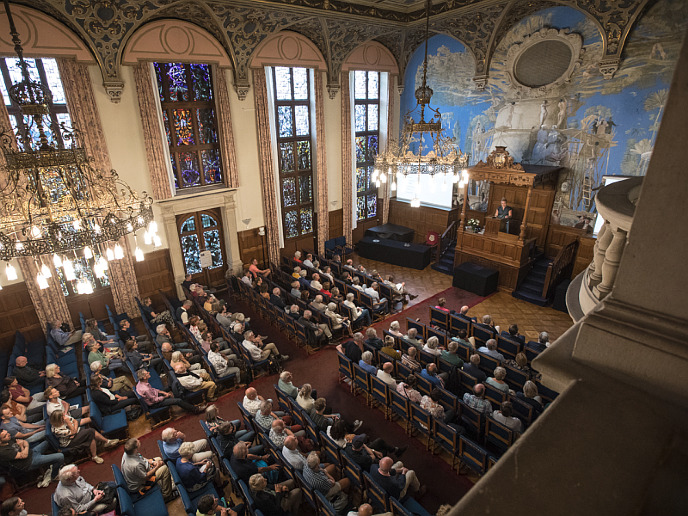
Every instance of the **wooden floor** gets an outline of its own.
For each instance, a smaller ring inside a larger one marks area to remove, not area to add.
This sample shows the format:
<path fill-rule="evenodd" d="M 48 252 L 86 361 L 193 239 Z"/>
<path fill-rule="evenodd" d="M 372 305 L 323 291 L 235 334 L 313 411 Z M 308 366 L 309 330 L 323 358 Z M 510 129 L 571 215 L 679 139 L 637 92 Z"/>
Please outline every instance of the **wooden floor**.
<path fill-rule="evenodd" d="M 469 315 L 480 318 L 486 314 L 491 315 L 494 323 L 500 326 L 502 330 L 507 330 L 509 325 L 514 323 L 518 325 L 520 333 L 526 336 L 528 340 L 537 340 L 539 333 L 543 331 L 548 331 L 552 342 L 574 324 L 568 314 L 546 307 L 541 307 L 512 297 L 510 293 L 499 291 L 472 308 Z M 358 257 L 354 253 L 353 258 L 355 265 L 362 264 L 369 272 L 374 269 L 385 278 L 391 273 L 394 277 L 396 282 L 406 282 L 406 287 L 408 291 L 420 296 L 406 306 L 407 308 L 452 286 L 452 277 L 436 271 L 429 267 L 421 271 L 388 264 Z M 456 310 L 461 307 L 449 307 Z"/>

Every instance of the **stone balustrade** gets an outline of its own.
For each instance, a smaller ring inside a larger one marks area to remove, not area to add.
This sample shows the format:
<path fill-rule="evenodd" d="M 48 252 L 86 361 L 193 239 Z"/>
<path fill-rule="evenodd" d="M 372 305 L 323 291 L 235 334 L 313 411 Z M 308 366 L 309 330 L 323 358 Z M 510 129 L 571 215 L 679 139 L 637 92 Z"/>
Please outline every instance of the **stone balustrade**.
<path fill-rule="evenodd" d="M 577 307 L 570 307 L 570 313 L 576 321 L 592 310 L 594 306 L 611 292 L 633 220 L 636 203 L 642 187 L 643 177 L 634 177 L 603 187 L 598 191 L 595 200 L 598 213 L 605 221 L 597 236 L 593 260 L 588 267 L 569 287 L 568 304 L 577 304 Z"/>

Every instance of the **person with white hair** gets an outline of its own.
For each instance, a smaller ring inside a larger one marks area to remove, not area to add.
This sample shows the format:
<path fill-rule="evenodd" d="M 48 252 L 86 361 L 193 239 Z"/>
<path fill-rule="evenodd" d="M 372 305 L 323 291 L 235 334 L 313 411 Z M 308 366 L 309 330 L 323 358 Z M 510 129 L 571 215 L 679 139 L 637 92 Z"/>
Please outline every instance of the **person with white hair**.
<path fill-rule="evenodd" d="M 301 503 L 302 495 L 301 489 L 296 487 L 295 481 L 291 479 L 280 484 L 276 484 L 273 489 L 268 489 L 268 483 L 266 478 L 260 473 L 255 473 L 249 479 L 249 488 L 251 489 L 256 508 L 266 515 L 296 514 Z"/>
<path fill-rule="evenodd" d="M 301 256 L 302 256 L 301 252 L 297 250 L 297 251 L 294 252 L 293 262 L 294 261 L 298 263 L 302 263 Z"/>
<path fill-rule="evenodd" d="M 312 320 L 312 310 L 304 310 L 303 315 L 297 321 L 306 328 L 309 342 L 310 345 L 317 347 L 324 345 L 331 339 L 332 335 L 328 325 L 324 323 L 317 323 Z"/>
<path fill-rule="evenodd" d="M 238 359 L 235 354 L 224 355 L 220 350 L 218 342 L 211 342 L 210 346 L 210 350 L 208 353 L 208 360 L 215 370 L 218 377 L 221 377 L 229 375 L 236 375 L 235 383 L 239 383 L 240 375 L 241 371 L 239 367 L 236 367 L 234 361 Z"/>
<path fill-rule="evenodd" d="M 437 356 L 441 356 L 441 350 L 439 347 L 439 339 L 435 336 L 431 336 L 427 341 L 423 347 L 422 350 L 433 355 Z"/>
<path fill-rule="evenodd" d="M 61 508 L 69 507 L 75 510 L 77 514 L 87 512 L 98 514 L 112 511 L 115 509 L 117 502 L 116 498 L 106 500 L 104 491 L 96 488 L 87 482 L 80 474 L 79 468 L 74 464 L 70 464 L 61 468 L 59 472 L 59 482 L 54 495 L 54 501 Z M 103 482 L 113 490 L 115 489 L 115 482 Z"/>
<path fill-rule="evenodd" d="M 320 275 L 317 273 L 313 273 L 312 278 L 310 283 L 310 287 L 318 291 L 322 290 L 322 285 L 320 281 Z"/>
<path fill-rule="evenodd" d="M 337 306 L 335 302 L 330 302 L 326 307 L 325 316 L 332 320 L 332 330 L 339 330 L 343 328 L 347 330 L 349 336 L 353 336 L 350 322 L 347 317 L 342 316 L 336 312 Z"/>
<path fill-rule="evenodd" d="M 402 332 L 400 330 L 400 325 L 399 321 L 391 321 L 389 329 L 389 333 L 397 337 L 402 337 L 404 336 Z"/>
<path fill-rule="evenodd" d="M 289 371 L 285 370 L 280 373 L 279 378 L 278 384 L 278 388 L 289 396 L 293 399 L 297 397 L 300 389 L 293 384 L 293 374 Z"/>
<path fill-rule="evenodd" d="M 525 348 L 527 348 L 536 353 L 540 353 L 550 346 L 549 338 L 549 334 L 544 331 L 539 334 L 537 342 L 533 341 L 530 341 L 525 344 Z"/>
<path fill-rule="evenodd" d="M 485 384 L 489 385 L 507 394 L 510 392 L 509 385 L 505 382 L 506 377 L 506 369 L 502 367 L 495 367 L 493 374 L 494 376 L 486 379 Z"/>
<path fill-rule="evenodd" d="M 403 337 L 404 340 L 418 349 L 422 349 L 423 345 L 423 339 L 418 337 L 418 329 L 413 327 L 408 329 L 406 336 Z"/>
<path fill-rule="evenodd" d="M 169 330 L 165 324 L 160 324 L 156 326 L 156 334 L 157 334 L 155 339 L 158 346 L 162 346 L 166 342 L 170 344 L 174 350 L 180 351 L 185 354 L 195 352 L 187 342 L 181 342 L 177 343 L 173 341 Z"/>
<path fill-rule="evenodd" d="M 261 336 L 256 336 L 252 330 L 247 330 L 243 335 L 244 339 L 242 345 L 249 353 L 254 361 L 267 360 L 270 357 L 274 357 L 278 360 L 285 361 L 290 357 L 287 355 L 281 355 L 275 344 L 273 343 L 263 344 Z"/>
<path fill-rule="evenodd" d="M 360 323 L 360 326 L 366 327 L 371 325 L 372 321 L 370 313 L 366 307 L 365 309 L 357 306 L 354 302 L 355 297 L 353 293 L 346 294 L 346 300 L 342 303 L 348 307 L 353 315 L 354 324 Z"/>
<path fill-rule="evenodd" d="M 377 367 L 372 364 L 373 357 L 372 352 L 366 351 L 361 354 L 361 359 L 358 364 L 360 367 L 370 374 L 376 376 L 378 371 Z"/>
<path fill-rule="evenodd" d="M 348 478 L 343 478 L 338 480 L 326 470 L 320 467 L 321 463 L 320 458 L 317 453 L 311 451 L 306 460 L 306 467 L 303 468 L 303 475 L 306 482 L 312 488 L 324 494 L 328 501 L 331 501 L 341 493 L 348 493 L 350 486 L 350 482 Z"/>
<path fill-rule="evenodd" d="M 217 472 L 212 461 L 212 452 L 211 457 L 200 460 L 193 460 L 196 455 L 193 443 L 185 442 L 179 447 L 179 456 L 177 457 L 175 466 L 180 479 L 186 490 L 192 493 L 202 488 L 211 481 L 214 481 L 217 476 Z M 216 485 L 220 492 L 230 482 L 226 481 L 221 485 Z"/>
<path fill-rule="evenodd" d="M 163 430 L 161 436 L 163 443 L 163 450 L 170 459 L 176 460 L 180 455 L 179 451 L 181 446 L 185 443 L 186 436 L 183 432 L 179 431 L 172 427 L 168 427 Z M 212 458 L 212 451 L 208 451 L 208 441 L 205 439 L 188 442 L 193 446 L 193 462 L 200 462 L 204 460 Z"/>

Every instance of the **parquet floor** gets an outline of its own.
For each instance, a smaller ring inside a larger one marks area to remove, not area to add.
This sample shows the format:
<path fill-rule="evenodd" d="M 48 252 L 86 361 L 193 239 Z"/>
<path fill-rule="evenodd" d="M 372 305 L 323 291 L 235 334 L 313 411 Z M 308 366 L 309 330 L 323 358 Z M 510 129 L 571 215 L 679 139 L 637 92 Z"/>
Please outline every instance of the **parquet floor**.
<path fill-rule="evenodd" d="M 519 332 L 526 336 L 528 340 L 537 340 L 540 331 L 547 331 L 552 342 L 574 324 L 568 314 L 546 307 L 541 307 L 512 297 L 510 293 L 499 291 L 470 309 L 469 315 L 480 318 L 486 314 L 490 314 L 495 324 L 500 325 L 501 329 L 506 330 L 510 324 L 515 323 L 519 326 Z M 358 257 L 354 254 L 352 258 L 356 265 L 361 264 L 369 271 L 375 269 L 384 277 L 391 273 L 397 282 L 405 281 L 407 290 L 420 296 L 408 304 L 406 308 L 410 307 L 452 286 L 452 277 L 436 271 L 429 267 L 421 271 L 393 265 Z M 456 309 L 461 307 L 450 307 Z"/>

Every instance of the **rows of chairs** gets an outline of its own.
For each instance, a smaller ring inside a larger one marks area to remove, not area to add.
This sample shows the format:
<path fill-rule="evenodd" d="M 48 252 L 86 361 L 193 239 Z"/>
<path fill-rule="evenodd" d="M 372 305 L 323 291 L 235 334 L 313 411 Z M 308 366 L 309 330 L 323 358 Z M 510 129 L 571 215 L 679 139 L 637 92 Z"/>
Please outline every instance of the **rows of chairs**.
<path fill-rule="evenodd" d="M 461 464 L 468 466 L 477 474 L 483 474 L 514 442 L 520 435 L 500 423 L 465 404 L 460 397 L 445 389 L 439 388 L 440 403 L 446 411 L 452 410 L 465 430 L 465 434 L 461 434 L 452 427 L 432 417 L 430 413 L 399 393 L 374 375 L 368 373 L 341 353 L 338 353 L 338 370 L 340 381 L 347 380 L 354 395 L 362 394 L 368 406 L 380 408 L 387 419 L 396 420 L 402 423 L 408 435 L 422 437 L 428 450 L 433 454 L 440 450 L 449 454 L 455 469 Z M 486 385 L 490 391 L 486 398 L 496 407 L 508 399 L 513 405 L 516 416 L 528 425 L 533 419 L 533 407 L 514 396 L 510 396 Z M 462 392 L 471 392 L 477 380 L 462 371 L 456 370 L 461 376 Z M 429 395 L 436 388 L 424 378 L 417 376 L 416 388 L 422 395 Z M 392 361 L 395 368 L 393 376 L 403 380 L 412 372 L 400 362 Z"/>
<path fill-rule="evenodd" d="M 419 503 L 412 499 L 401 502 L 386 495 L 383 489 L 365 472 L 324 432 L 319 430 L 306 411 L 275 384 L 276 399 L 280 409 L 291 415 L 295 424 L 300 425 L 306 432 L 306 437 L 312 440 L 316 448 L 320 449 L 323 462 L 334 464 L 341 476 L 350 479 L 352 487 L 359 492 L 363 501 L 369 501 L 377 509 L 391 512 L 395 515 L 406 516 L 413 514 L 429 516 Z M 293 479 L 302 490 L 305 501 L 320 515 L 335 516 L 336 512 L 333 506 L 323 495 L 312 488 L 305 480 L 301 472 L 295 469 L 283 456 L 281 450 L 270 441 L 268 432 L 254 422 L 253 417 L 238 403 L 239 410 L 245 427 L 254 431 L 259 442 L 277 463 L 281 465 L 288 478 Z M 238 481 L 239 492 L 248 492 L 243 482 Z M 249 492 L 244 498 L 250 506 L 252 500 Z M 224 465 L 229 469 L 230 478 L 232 474 L 228 463 Z M 394 500 L 395 506 L 391 505 Z"/>

